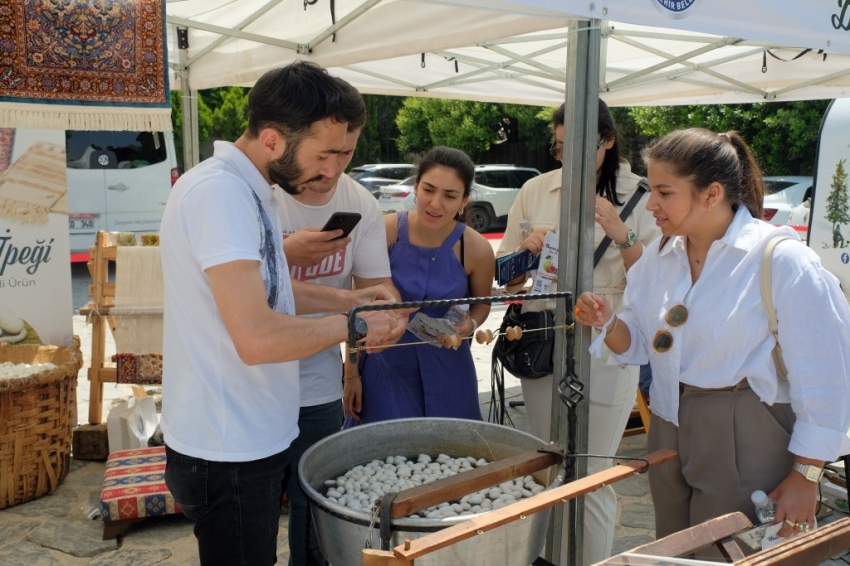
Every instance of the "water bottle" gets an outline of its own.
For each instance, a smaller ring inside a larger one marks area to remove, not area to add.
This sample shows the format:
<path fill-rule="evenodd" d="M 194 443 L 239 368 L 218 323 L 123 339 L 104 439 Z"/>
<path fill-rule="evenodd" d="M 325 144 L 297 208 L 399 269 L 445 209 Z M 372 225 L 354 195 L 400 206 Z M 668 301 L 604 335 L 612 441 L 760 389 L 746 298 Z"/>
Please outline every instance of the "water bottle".
<path fill-rule="evenodd" d="M 760 490 L 755 490 L 750 497 L 755 507 L 757 517 L 761 523 L 768 523 L 774 520 L 776 512 L 776 502 L 768 497 L 764 491 Z"/>
<path fill-rule="evenodd" d="M 444 319 L 446 320 L 456 328 L 458 328 L 466 322 L 469 317 L 469 305 L 467 304 L 453 305 L 445 314 Z"/>

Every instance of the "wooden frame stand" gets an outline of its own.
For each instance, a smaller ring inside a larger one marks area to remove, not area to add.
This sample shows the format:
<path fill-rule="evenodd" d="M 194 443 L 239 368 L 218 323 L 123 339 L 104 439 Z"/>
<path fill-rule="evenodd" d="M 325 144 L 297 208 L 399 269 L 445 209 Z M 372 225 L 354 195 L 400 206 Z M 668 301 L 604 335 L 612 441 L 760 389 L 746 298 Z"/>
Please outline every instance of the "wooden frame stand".
<path fill-rule="evenodd" d="M 95 245 L 90 248 L 90 258 L 87 265 L 92 281 L 89 287 L 90 301 L 79 312 L 88 318 L 92 326 L 90 366 L 88 370 L 88 378 L 90 382 L 89 424 L 98 424 L 103 422 L 103 382 L 117 382 L 117 368 L 105 366 L 105 346 L 107 325 L 114 326 L 109 310 L 114 306 L 115 284 L 109 281 L 109 262 L 115 262 L 117 255 L 117 246 L 111 245 L 108 232 L 99 231 L 96 235 Z"/>

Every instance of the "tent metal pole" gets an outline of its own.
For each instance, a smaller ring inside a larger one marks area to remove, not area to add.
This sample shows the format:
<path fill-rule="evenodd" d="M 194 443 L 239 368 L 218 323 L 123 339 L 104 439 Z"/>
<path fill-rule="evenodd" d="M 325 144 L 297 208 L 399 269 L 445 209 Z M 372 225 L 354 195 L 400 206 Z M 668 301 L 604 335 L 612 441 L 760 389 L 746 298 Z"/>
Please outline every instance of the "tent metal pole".
<path fill-rule="evenodd" d="M 189 44 L 188 39 L 188 27 L 177 27 L 178 42 L 180 66 L 178 71 L 180 79 L 182 106 L 183 161 L 184 173 L 199 162 L 198 107 L 197 101 L 198 91 L 190 90 L 188 55 Z"/>
<path fill-rule="evenodd" d="M 568 30 L 569 42 L 566 61 L 565 124 L 559 243 L 558 289 L 571 292 L 574 298 L 584 290 L 592 289 L 594 223 L 596 146 L 601 42 L 600 20 L 570 22 Z M 578 326 L 575 330 L 576 373 L 584 386 L 585 399 L 570 411 L 561 401 L 555 389 L 553 393 L 551 437 L 557 439 L 573 453 L 587 453 L 588 413 L 590 388 L 588 347 L 591 336 L 588 328 Z M 547 556 L 558 564 L 583 564 L 584 500 L 580 498 L 569 503 L 567 513 L 553 512 L 546 548 Z M 559 377 L 565 375 L 566 339 L 560 334 L 556 336 L 555 377 L 553 385 L 557 389 Z M 567 481 L 586 475 L 586 459 L 573 459 L 573 477 L 566 477 Z"/>

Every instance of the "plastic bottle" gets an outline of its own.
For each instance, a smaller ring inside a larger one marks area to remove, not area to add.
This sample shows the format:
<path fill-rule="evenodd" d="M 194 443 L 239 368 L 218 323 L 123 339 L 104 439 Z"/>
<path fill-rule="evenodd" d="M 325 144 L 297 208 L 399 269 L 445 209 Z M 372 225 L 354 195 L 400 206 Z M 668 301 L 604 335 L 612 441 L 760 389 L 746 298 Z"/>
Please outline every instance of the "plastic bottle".
<path fill-rule="evenodd" d="M 469 304 L 453 305 L 445 314 L 444 319 L 457 328 L 458 327 L 465 323 L 469 316 Z"/>
<path fill-rule="evenodd" d="M 776 502 L 768 497 L 764 491 L 761 490 L 757 490 L 752 493 L 751 498 L 756 510 L 756 515 L 761 523 L 768 523 L 774 520 L 776 512 Z"/>

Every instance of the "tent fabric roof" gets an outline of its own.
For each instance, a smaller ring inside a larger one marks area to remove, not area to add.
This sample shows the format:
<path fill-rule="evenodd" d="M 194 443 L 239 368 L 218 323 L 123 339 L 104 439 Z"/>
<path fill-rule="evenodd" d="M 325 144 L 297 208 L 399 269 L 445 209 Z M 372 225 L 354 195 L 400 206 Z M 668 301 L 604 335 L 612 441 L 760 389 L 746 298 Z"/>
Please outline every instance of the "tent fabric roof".
<path fill-rule="evenodd" d="M 174 28 L 178 25 L 189 26 L 188 75 L 192 90 L 229 85 L 251 86 L 264 71 L 299 58 L 313 60 L 367 93 L 452 98 L 555 106 L 565 99 L 567 24 L 570 18 L 589 18 L 588 3 L 562 0 L 336 0 L 333 17 L 326 1 L 286 2 L 279 0 L 168 0 L 167 13 L 172 69 L 181 69 Z M 694 15 L 675 20 L 647 5 L 670 0 L 601 0 L 595 10 L 633 22 L 663 24 L 662 28 L 604 21 L 600 93 L 609 104 L 617 106 L 720 103 L 850 97 L 850 55 L 835 53 L 835 46 L 850 54 L 850 34 L 831 25 L 832 6 L 790 6 L 790 1 L 776 7 L 773 0 L 690 0 Z M 783 48 L 790 41 L 817 49 Z M 709 30 L 724 29 L 728 35 L 710 35 Z M 172 88 L 180 88 L 180 81 L 172 81 Z"/>

